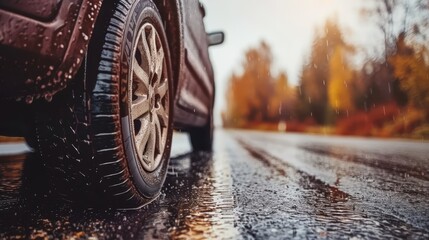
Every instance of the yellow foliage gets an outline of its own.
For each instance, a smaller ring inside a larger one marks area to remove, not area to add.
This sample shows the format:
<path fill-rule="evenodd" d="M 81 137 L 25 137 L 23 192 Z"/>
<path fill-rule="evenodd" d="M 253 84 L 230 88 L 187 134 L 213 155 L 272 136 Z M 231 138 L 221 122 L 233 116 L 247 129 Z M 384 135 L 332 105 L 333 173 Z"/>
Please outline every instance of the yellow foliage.
<path fill-rule="evenodd" d="M 335 109 L 344 111 L 348 110 L 350 111 L 354 109 L 352 98 L 351 82 L 353 75 L 352 70 L 350 70 L 347 64 L 344 60 L 344 48 L 340 45 L 335 47 L 334 52 L 329 62 L 329 70 L 328 93 L 328 98 L 330 106 Z"/>

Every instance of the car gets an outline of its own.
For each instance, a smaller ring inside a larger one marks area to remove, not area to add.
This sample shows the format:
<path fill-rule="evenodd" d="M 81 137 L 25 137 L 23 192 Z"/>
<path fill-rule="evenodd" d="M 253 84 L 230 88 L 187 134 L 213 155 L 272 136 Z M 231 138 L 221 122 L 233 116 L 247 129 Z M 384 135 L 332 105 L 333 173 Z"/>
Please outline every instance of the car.
<path fill-rule="evenodd" d="M 13 1 L 5 0 L 0 2 L 0 135 L 23 136 L 40 157 L 58 193 L 79 202 L 118 208 L 135 208 L 143 206 L 158 196 L 166 176 L 174 129 L 188 132 L 193 150 L 211 152 L 213 139 L 213 110 L 215 87 L 213 72 L 207 47 L 223 43 L 223 32 L 206 33 L 203 21 L 205 14 L 204 6 L 197 0 L 61 0 Z"/>

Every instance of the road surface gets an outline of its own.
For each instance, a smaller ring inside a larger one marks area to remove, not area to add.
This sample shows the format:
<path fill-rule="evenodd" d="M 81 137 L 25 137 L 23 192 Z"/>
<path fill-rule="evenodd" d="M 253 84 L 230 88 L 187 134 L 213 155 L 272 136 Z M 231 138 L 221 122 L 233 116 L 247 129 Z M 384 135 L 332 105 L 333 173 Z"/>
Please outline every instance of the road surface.
<path fill-rule="evenodd" d="M 368 239 L 394 238 L 429 239 L 429 143 L 421 141 L 383 140 L 242 131 L 227 131 L 217 130 L 215 137 L 215 149 L 213 154 L 190 153 L 186 135 L 176 134 L 173 143 L 173 151 L 166 183 L 159 198 L 139 211 L 124 211 L 81 209 L 53 198 L 50 190 L 46 189 L 37 159 L 23 144 L 0 145 L 0 201 L 0 238 L 79 238 L 102 239 L 108 238 L 123 239 L 163 238 L 183 239 L 192 238 L 239 239 L 331 238 L 338 239 Z"/>

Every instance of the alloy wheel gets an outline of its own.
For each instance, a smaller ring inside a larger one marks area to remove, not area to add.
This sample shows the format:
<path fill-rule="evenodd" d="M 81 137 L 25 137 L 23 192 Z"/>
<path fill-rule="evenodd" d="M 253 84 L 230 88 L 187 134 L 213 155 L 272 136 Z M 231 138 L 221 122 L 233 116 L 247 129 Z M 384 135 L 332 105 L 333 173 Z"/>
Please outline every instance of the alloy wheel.
<path fill-rule="evenodd" d="M 160 37 L 155 27 L 149 23 L 145 23 L 138 32 L 136 44 L 133 49 L 132 76 L 130 83 L 131 98 L 131 105 L 130 114 L 134 131 L 133 137 L 136 151 L 142 166 L 145 170 L 151 172 L 158 168 L 162 160 L 167 141 L 167 136 L 169 125 L 169 102 L 168 73 L 166 63 L 165 54 Z"/>

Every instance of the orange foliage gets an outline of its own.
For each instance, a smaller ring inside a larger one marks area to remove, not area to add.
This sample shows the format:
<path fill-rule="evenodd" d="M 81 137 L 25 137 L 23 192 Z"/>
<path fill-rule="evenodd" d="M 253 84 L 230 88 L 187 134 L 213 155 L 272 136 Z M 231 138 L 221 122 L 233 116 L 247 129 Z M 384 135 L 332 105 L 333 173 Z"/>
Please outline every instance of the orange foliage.
<path fill-rule="evenodd" d="M 341 119 L 336 123 L 336 134 L 345 135 L 391 137 L 401 135 L 410 135 L 419 126 L 424 123 L 424 117 L 421 111 L 412 108 L 404 109 L 399 108 L 396 103 L 392 103 L 377 107 L 376 107 L 367 112 L 362 111 Z"/>

